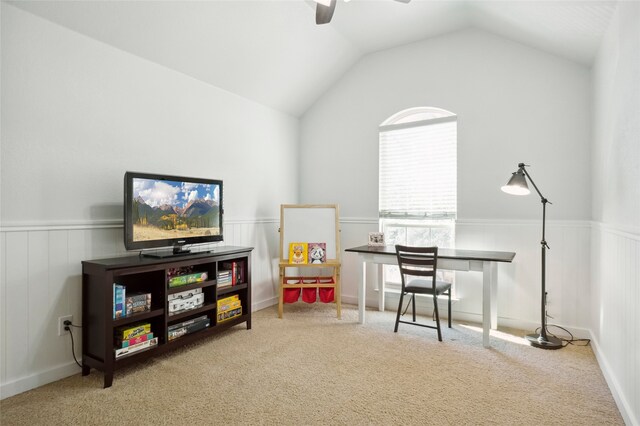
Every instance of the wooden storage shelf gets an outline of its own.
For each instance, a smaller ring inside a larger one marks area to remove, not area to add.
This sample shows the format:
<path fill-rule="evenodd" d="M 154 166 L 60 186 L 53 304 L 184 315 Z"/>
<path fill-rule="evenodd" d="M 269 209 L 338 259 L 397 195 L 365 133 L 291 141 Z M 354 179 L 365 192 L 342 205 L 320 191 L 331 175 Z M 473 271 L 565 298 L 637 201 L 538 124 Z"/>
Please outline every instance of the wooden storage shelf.
<path fill-rule="evenodd" d="M 82 336 L 82 375 L 88 375 L 92 368 L 104 372 L 104 388 L 111 386 L 115 370 L 163 353 L 218 333 L 239 324 L 246 323 L 247 329 L 251 329 L 251 253 L 254 248 L 236 247 L 218 247 L 214 252 L 198 253 L 162 259 L 138 256 L 130 256 L 86 261 L 82 261 L 83 277 L 82 310 L 83 321 Z M 147 322 L 151 324 L 151 331 L 158 340 L 158 345 L 115 359 L 115 328 L 132 324 Z M 128 295 L 134 292 L 151 293 L 151 310 L 116 319 L 113 318 L 113 283 L 124 284 Z M 203 288 L 204 306 L 169 315 L 168 296 L 175 293 Z M 202 315 L 206 315 L 210 321 L 209 327 L 182 336 L 173 340 L 168 341 L 168 326 Z M 208 272 L 208 281 L 168 288 L 168 272 L 177 268 L 190 268 L 198 272 Z M 217 300 L 232 294 L 238 294 L 244 314 L 217 324 Z M 243 283 L 217 289 L 217 274 L 227 262 L 235 262 L 240 271 Z"/>

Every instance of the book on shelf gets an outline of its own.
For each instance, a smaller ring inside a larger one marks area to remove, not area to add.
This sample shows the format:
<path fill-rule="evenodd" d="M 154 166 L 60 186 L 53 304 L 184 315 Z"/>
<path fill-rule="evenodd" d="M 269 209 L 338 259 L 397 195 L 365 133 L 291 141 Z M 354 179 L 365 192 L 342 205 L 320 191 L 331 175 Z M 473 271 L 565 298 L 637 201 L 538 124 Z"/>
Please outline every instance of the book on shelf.
<path fill-rule="evenodd" d="M 289 264 L 308 264 L 308 244 L 305 242 L 292 242 L 289 246 Z"/>
<path fill-rule="evenodd" d="M 231 285 L 239 284 L 245 282 L 244 261 L 232 261 L 230 262 L 223 262 L 222 265 L 224 271 L 229 271 L 230 276 L 231 280 Z"/>
<path fill-rule="evenodd" d="M 114 349 L 115 353 L 115 358 L 117 359 L 140 352 L 155 346 L 158 344 L 158 337 L 153 338 L 145 341 L 128 347 L 118 349 Z"/>
<path fill-rule="evenodd" d="M 121 318 L 125 316 L 125 302 L 126 290 L 125 286 L 120 284 L 114 283 L 113 286 L 113 319 L 117 319 Z"/>
<path fill-rule="evenodd" d="M 311 243 L 311 241 L 308 245 L 308 259 L 310 264 L 319 264 L 326 263 L 326 243 L 323 242 L 319 243 Z"/>

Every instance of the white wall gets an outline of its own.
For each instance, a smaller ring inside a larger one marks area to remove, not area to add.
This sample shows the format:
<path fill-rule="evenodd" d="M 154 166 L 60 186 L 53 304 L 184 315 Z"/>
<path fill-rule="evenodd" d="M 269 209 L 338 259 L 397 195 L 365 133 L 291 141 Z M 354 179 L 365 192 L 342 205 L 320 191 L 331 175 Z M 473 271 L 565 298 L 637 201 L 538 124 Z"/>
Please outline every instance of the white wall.
<path fill-rule="evenodd" d="M 593 197 L 592 212 L 595 223 L 592 232 L 592 263 L 591 274 L 592 296 L 590 328 L 597 357 L 627 424 L 640 424 L 640 190 L 640 2 L 619 2 L 616 13 L 600 48 L 593 71 L 593 111 L 594 133 L 592 152 Z"/>
<path fill-rule="evenodd" d="M 296 163 L 298 142 L 298 120 L 56 25 L 2 2 L 1 208 L 0 271 L 0 387 L 2 398 L 76 372 L 68 336 L 57 337 L 57 317 L 72 313 L 76 322 L 81 322 L 81 260 L 123 253 L 122 228 L 123 175 L 130 170 L 224 179 L 227 244 L 254 246 L 254 307 L 270 305 L 275 299 L 273 259 L 277 262 L 277 218 L 279 203 L 296 202 L 298 179 L 290 165 Z"/>
<path fill-rule="evenodd" d="M 55 25 L 14 7 L 3 3 L 2 74 L 3 147 L 2 152 L 2 218 L 5 224 L 53 221 L 121 219 L 123 175 L 126 170 L 144 171 L 224 179 L 225 183 L 225 211 L 232 217 L 277 216 L 278 204 L 271 200 L 291 200 L 297 189 L 297 180 L 288 178 L 276 164 L 291 164 L 297 155 L 297 119 L 283 114 Z"/>
<path fill-rule="evenodd" d="M 531 164 L 530 173 L 543 193 L 553 204 L 549 209 L 549 219 L 588 220 L 590 213 L 590 191 L 586 182 L 589 176 L 590 98 L 589 70 L 585 67 L 479 30 L 472 29 L 368 55 L 358 63 L 304 115 L 301 124 L 302 140 L 301 153 L 303 170 L 317 170 L 318 179 L 302 179 L 300 193 L 303 200 L 339 202 L 342 216 L 368 217 L 377 216 L 378 125 L 394 113 L 415 106 L 433 106 L 446 109 L 458 114 L 458 219 L 540 219 L 541 213 L 540 202 L 533 197 L 510 197 L 499 190 L 522 161 Z"/>
<path fill-rule="evenodd" d="M 553 204 L 548 207 L 548 271 L 549 311 L 557 323 L 585 333 L 588 323 L 589 277 L 583 266 L 589 262 L 589 236 L 590 196 L 589 185 L 590 73 L 587 68 L 480 30 L 471 29 L 368 55 L 353 68 L 303 116 L 301 124 L 301 170 L 314 170 L 316 178 L 307 177 L 300 182 L 300 202 L 339 202 L 343 221 L 343 247 L 365 244 L 367 232 L 377 230 L 378 170 L 378 125 L 394 113 L 414 106 L 432 106 L 446 109 L 458 114 L 458 218 L 456 246 L 460 248 L 516 251 L 514 264 L 499 266 L 499 314 L 501 322 L 530 328 L 540 324 L 540 244 L 542 207 L 538 196 L 512 197 L 500 191 L 520 161 L 531 165 L 530 173 L 543 193 Z M 454 316 L 481 319 L 481 274 L 457 273 L 457 291 L 461 299 L 454 307 Z M 343 293 L 347 298 L 356 296 L 355 255 L 344 254 Z M 367 298 L 375 305 L 373 285 L 369 282 Z"/>

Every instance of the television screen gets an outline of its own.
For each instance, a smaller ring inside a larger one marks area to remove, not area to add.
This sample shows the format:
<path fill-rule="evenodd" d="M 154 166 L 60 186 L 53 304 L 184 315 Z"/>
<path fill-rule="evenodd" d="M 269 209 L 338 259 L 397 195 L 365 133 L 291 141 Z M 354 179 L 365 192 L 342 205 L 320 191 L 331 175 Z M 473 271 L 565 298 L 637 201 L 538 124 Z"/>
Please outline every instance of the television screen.
<path fill-rule="evenodd" d="M 222 225 L 223 212 L 222 203 L 222 181 L 218 180 L 129 172 L 125 173 L 125 247 L 131 250 L 136 249 L 174 246 L 174 253 L 180 252 L 182 246 L 197 243 L 219 241 L 223 240 Z"/>

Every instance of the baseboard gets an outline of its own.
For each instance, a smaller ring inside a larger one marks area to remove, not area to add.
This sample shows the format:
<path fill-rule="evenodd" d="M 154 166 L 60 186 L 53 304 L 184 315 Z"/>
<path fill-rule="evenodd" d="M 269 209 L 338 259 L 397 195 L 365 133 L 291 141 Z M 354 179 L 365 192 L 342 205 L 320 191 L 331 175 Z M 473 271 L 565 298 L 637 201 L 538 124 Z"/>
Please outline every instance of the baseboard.
<path fill-rule="evenodd" d="M 39 372 L 35 374 L 15 380 L 11 382 L 0 385 L 0 400 L 7 398 L 65 378 L 81 372 L 80 368 L 73 362 L 61 365 L 49 370 Z M 272 297 L 262 301 L 252 304 L 252 312 L 257 311 L 276 304 L 278 301 L 276 297 Z"/>
<path fill-rule="evenodd" d="M 498 325 L 504 327 L 523 330 L 532 332 L 540 327 L 540 323 L 498 316 Z M 453 321 L 464 321 L 479 324 L 483 322 L 482 313 L 462 312 L 455 309 L 455 302 L 453 302 L 452 311 Z M 575 338 L 591 338 L 590 330 L 584 328 L 565 326 L 561 326 L 571 332 Z M 385 297 L 385 310 L 394 311 L 397 309 L 397 303 L 398 297 L 391 293 Z M 432 307 L 431 302 L 418 298 L 417 307 L 418 312 L 423 311 L 429 312 Z M 351 304 L 358 305 L 358 298 L 355 296 L 342 295 L 342 302 Z M 370 299 L 366 301 L 366 307 L 376 309 L 378 305 L 377 299 Z M 447 310 L 440 308 L 440 318 L 447 318 Z M 558 330 L 559 335 L 565 336 L 565 334 Z M 556 330 L 551 329 L 552 332 Z"/>
<path fill-rule="evenodd" d="M 252 303 L 252 312 L 255 312 L 274 305 L 278 304 L 278 298 L 279 297 L 276 296 L 272 297 L 256 303 Z"/>
<path fill-rule="evenodd" d="M 594 335 L 590 331 L 591 346 L 597 361 L 614 399 L 626 425 L 640 425 L 640 419 L 636 417 L 631 406 L 625 397 L 623 392 L 621 392 L 619 383 L 611 372 L 612 371 L 609 364 L 601 350 L 598 342 Z"/>
<path fill-rule="evenodd" d="M 0 385 L 0 399 L 4 399 L 21 393 L 65 378 L 81 372 L 81 370 L 74 361 L 67 364 L 63 364 L 51 369 L 18 379 L 11 382 Z"/>

